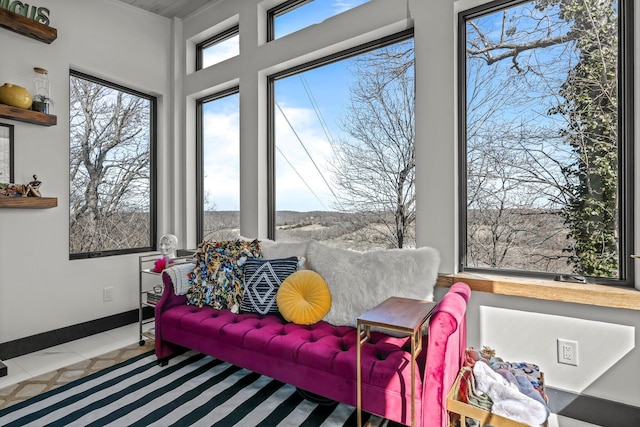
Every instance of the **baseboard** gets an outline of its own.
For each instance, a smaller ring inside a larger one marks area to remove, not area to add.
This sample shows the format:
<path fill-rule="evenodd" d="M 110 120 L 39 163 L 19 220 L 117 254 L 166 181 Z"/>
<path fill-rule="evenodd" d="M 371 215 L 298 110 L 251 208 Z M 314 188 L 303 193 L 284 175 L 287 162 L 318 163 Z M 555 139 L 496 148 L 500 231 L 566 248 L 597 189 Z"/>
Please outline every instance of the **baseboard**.
<path fill-rule="evenodd" d="M 640 407 L 625 404 L 613 401 L 590 396 L 572 393 L 546 386 L 545 391 L 549 399 L 549 408 L 552 413 L 596 425 L 601 426 L 632 427 L 640 426 Z"/>
<path fill-rule="evenodd" d="M 0 343 L 0 360 L 5 360 L 51 347 L 106 331 L 138 322 L 139 318 L 139 311 L 136 309 L 127 312 L 121 313 L 63 328 L 50 331 L 3 343 Z M 153 308 L 149 307 L 145 307 L 144 312 L 144 318 L 147 319 L 153 317 Z"/>

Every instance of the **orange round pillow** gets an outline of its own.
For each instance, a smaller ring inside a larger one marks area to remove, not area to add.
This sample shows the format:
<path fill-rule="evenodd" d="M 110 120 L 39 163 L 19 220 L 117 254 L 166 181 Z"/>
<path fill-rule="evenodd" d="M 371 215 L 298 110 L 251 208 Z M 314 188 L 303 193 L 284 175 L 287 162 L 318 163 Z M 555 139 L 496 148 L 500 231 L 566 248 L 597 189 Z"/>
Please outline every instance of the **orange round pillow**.
<path fill-rule="evenodd" d="M 288 321 L 302 325 L 309 325 L 319 322 L 328 312 L 331 306 L 331 294 L 327 284 L 319 274 L 311 270 L 299 270 L 286 278 L 282 283 L 276 295 L 276 300 L 278 308 L 282 316 Z"/>

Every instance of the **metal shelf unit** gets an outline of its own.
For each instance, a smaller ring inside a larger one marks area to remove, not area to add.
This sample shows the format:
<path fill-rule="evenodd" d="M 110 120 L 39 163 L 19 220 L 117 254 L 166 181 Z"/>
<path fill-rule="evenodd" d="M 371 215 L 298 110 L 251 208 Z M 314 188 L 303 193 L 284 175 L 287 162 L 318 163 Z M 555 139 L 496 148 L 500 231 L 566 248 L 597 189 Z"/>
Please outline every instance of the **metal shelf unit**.
<path fill-rule="evenodd" d="M 156 322 L 154 317 L 144 319 L 144 308 L 147 307 L 155 308 L 156 303 L 162 295 L 164 288 L 162 277 L 162 273 L 153 271 L 154 266 L 156 261 L 162 257 L 162 253 L 154 253 L 139 256 L 139 345 L 145 345 L 145 338 L 155 339 L 155 328 L 145 331 L 144 325 Z M 172 265 L 190 262 L 194 260 L 193 255 L 172 258 Z M 151 280 L 145 280 L 145 276 L 147 278 L 151 277 Z"/>

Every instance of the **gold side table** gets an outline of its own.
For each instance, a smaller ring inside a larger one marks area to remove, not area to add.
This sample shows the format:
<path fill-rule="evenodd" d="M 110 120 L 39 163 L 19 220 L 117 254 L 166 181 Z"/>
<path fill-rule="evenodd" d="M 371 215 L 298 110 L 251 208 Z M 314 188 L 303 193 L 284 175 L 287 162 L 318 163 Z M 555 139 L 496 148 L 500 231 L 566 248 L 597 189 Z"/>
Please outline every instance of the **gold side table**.
<path fill-rule="evenodd" d="M 429 318 L 437 305 L 435 302 L 397 297 L 391 297 L 372 309 L 357 318 L 357 330 L 358 338 L 356 367 L 357 371 L 357 426 L 362 427 L 362 381 L 361 346 L 370 340 L 370 329 L 374 327 L 404 334 L 411 335 L 411 425 L 415 427 L 415 359 L 422 349 L 422 327 Z"/>

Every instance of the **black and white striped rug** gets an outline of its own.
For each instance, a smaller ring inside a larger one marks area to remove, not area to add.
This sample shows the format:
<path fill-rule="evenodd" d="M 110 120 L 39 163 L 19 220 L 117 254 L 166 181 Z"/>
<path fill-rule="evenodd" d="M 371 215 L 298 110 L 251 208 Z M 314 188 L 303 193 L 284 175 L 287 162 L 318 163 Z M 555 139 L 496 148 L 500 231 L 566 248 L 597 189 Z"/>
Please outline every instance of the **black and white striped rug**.
<path fill-rule="evenodd" d="M 0 411 L 0 426 L 150 426 L 265 426 L 308 426 L 356 426 L 355 408 L 345 405 L 318 405 L 302 398 L 294 387 L 212 358 L 191 352 L 172 358 L 168 366 L 162 367 L 158 365 L 154 354 L 147 353 L 12 406 Z"/>

